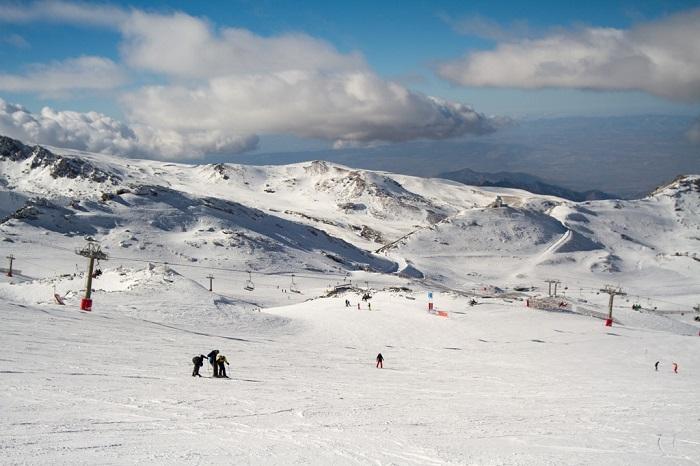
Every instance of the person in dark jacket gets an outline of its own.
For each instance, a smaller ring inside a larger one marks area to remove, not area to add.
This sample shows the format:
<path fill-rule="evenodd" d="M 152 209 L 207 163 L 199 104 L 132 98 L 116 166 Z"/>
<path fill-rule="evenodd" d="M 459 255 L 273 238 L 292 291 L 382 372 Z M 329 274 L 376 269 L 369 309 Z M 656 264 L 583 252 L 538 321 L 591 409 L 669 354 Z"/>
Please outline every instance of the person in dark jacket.
<path fill-rule="evenodd" d="M 226 370 L 225 365 L 229 365 L 229 363 L 224 355 L 218 355 L 216 361 L 218 365 L 218 371 L 219 377 L 225 378 L 229 378 L 226 373 Z"/>
<path fill-rule="evenodd" d="M 379 368 L 383 368 L 383 361 L 384 359 L 381 353 L 379 353 L 376 358 L 376 367 Z"/>
<path fill-rule="evenodd" d="M 195 376 L 202 377 L 199 373 L 200 368 L 203 366 L 205 357 L 204 355 L 201 355 L 193 357 L 192 361 L 194 365 L 194 367 L 192 375 L 194 378 Z"/>
<path fill-rule="evenodd" d="M 218 371 L 218 366 L 216 360 L 219 353 L 219 350 L 212 350 L 207 356 L 209 362 L 213 369 L 213 377 L 217 377 L 219 376 Z"/>

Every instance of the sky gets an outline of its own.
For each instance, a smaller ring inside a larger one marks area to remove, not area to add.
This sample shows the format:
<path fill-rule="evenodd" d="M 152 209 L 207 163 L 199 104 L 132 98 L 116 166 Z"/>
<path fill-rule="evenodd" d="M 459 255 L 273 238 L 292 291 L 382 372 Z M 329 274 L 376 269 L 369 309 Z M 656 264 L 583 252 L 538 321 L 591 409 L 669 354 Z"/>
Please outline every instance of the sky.
<path fill-rule="evenodd" d="M 658 114 L 700 116 L 700 1 L 557 2 L 475 1 L 329 2 L 325 1 L 91 2 L 49 1 L 21 2 L 0 0 L 0 133 L 28 141 L 95 152 L 173 160 L 204 159 L 288 147 L 292 149 L 367 147 L 421 140 L 436 141 L 489 134 L 517 120 L 548 117 Z M 700 120 L 685 133 L 689 141 L 700 145 Z"/>

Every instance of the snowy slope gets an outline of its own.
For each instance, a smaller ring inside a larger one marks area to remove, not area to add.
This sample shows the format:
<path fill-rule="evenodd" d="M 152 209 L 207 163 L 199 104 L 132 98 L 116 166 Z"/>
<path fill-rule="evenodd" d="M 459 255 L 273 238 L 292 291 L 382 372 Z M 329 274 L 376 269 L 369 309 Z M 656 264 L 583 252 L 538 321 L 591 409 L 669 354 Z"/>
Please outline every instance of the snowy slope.
<path fill-rule="evenodd" d="M 700 377 L 696 338 L 624 326 L 606 332 L 598 321 L 576 315 L 540 312 L 496 300 L 469 309 L 464 298 L 436 294 L 436 306 L 452 312 L 448 319 L 427 314 L 419 294 L 375 292 L 371 310 L 344 307 L 343 298 L 359 301 L 357 293 L 272 309 L 238 318 L 211 320 L 212 301 L 200 303 L 201 321 L 173 323 L 173 312 L 183 318 L 171 303 L 190 302 L 189 294 L 197 292 L 165 271 L 153 269 L 120 286 L 110 277 L 122 307 L 104 306 L 91 314 L 76 312 L 74 307 L 0 301 L 3 324 L 0 331 L 3 352 L 0 396 L 3 461 L 9 464 L 53 464 L 138 463 L 175 464 L 567 464 L 659 465 L 692 464 L 700 460 L 697 388 Z M 230 358 L 232 381 L 211 379 L 205 366 L 202 380 L 189 377 L 191 356 L 215 348 Z M 158 288 L 164 295 L 159 299 L 143 300 L 146 287 Z M 385 357 L 384 370 L 374 369 L 373 358 L 380 351 Z M 671 362 L 680 364 L 679 374 L 672 373 Z M 661 361 L 659 373 L 652 369 L 656 360 Z"/>

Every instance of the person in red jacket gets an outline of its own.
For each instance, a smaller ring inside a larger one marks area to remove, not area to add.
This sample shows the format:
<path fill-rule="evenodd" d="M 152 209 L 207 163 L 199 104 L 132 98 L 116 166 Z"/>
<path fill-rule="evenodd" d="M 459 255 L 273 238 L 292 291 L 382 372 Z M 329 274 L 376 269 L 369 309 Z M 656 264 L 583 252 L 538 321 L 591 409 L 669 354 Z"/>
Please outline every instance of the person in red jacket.
<path fill-rule="evenodd" d="M 383 362 L 384 358 L 381 353 L 379 353 L 376 358 L 376 367 L 379 368 L 383 368 Z"/>

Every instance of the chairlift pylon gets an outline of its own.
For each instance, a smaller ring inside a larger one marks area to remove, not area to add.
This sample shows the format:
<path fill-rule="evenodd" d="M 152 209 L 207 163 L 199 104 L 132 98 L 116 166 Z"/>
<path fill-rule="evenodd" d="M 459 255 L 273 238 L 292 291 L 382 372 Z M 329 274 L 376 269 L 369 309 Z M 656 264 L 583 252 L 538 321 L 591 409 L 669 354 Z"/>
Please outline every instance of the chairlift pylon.
<path fill-rule="evenodd" d="M 249 272 L 249 278 L 246 282 L 244 288 L 245 290 L 249 291 L 253 291 L 255 288 L 255 286 L 252 280 L 252 275 L 250 271 Z"/>

